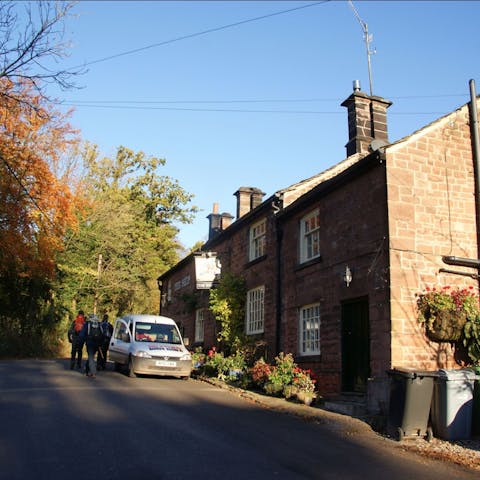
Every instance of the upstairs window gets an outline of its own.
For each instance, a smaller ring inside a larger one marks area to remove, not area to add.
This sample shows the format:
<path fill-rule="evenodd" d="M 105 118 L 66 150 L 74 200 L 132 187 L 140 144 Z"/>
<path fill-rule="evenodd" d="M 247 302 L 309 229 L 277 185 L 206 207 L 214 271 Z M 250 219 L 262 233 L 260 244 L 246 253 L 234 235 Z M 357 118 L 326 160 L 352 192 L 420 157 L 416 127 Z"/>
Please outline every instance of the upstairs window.
<path fill-rule="evenodd" d="M 203 342 L 204 340 L 204 322 L 205 310 L 203 309 L 197 309 L 196 311 L 195 326 L 195 342 Z"/>
<path fill-rule="evenodd" d="M 313 304 L 301 308 L 299 314 L 299 350 L 300 355 L 316 355 L 320 354 L 320 304 Z"/>
<path fill-rule="evenodd" d="M 246 314 L 246 334 L 252 334 L 263 333 L 264 329 L 264 286 L 263 286 L 247 291 Z"/>
<path fill-rule="evenodd" d="M 300 226 L 300 264 L 320 256 L 320 219 L 319 210 L 317 209 L 312 212 L 301 219 Z"/>
<path fill-rule="evenodd" d="M 249 261 L 252 261 L 266 254 L 266 219 L 251 226 L 250 230 L 249 241 Z"/>

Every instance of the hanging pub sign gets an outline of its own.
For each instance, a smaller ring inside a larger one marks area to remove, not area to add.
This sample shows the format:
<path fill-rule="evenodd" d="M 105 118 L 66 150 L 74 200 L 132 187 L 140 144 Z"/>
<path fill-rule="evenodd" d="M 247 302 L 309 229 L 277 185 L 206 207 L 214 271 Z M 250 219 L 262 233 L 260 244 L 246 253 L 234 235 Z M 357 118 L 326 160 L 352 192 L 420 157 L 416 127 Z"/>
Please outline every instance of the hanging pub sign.
<path fill-rule="evenodd" d="M 196 289 L 211 289 L 215 279 L 221 274 L 221 266 L 220 261 L 217 257 L 215 252 L 207 252 L 194 255 L 195 263 Z"/>

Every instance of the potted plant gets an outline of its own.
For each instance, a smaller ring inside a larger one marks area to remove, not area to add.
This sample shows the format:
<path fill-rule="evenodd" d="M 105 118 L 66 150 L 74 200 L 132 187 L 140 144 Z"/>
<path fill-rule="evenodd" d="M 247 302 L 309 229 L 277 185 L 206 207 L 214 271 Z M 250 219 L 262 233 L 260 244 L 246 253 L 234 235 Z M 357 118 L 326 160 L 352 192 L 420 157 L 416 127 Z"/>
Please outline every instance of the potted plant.
<path fill-rule="evenodd" d="M 478 297 L 475 293 L 473 287 L 465 288 L 452 288 L 448 285 L 440 288 L 428 288 L 420 294 L 416 294 L 417 299 L 418 321 L 426 325 L 426 331 L 427 335 L 431 340 L 439 342 L 457 342 L 461 337 L 467 320 L 475 318 L 479 313 L 479 306 Z"/>
<path fill-rule="evenodd" d="M 307 405 L 310 405 L 316 397 L 315 390 L 315 380 L 311 376 L 311 371 L 302 369 L 298 367 L 294 369 L 294 375 L 292 384 L 296 390 L 296 396 L 299 401 Z"/>

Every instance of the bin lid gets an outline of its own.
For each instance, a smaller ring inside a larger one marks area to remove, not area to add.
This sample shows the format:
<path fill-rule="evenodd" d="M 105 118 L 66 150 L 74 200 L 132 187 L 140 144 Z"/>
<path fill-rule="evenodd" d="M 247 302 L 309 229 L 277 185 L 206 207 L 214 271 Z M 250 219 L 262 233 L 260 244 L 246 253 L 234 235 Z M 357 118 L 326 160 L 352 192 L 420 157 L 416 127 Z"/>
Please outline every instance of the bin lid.
<path fill-rule="evenodd" d="M 411 368 L 400 367 L 396 367 L 387 371 L 387 374 L 394 376 L 400 376 L 412 379 L 420 377 L 420 378 L 425 377 L 438 377 L 438 371 L 430 371 L 418 370 Z"/>
<path fill-rule="evenodd" d="M 447 381 L 465 381 L 465 380 L 473 382 L 477 377 L 474 371 L 470 369 L 462 369 L 452 370 L 440 369 L 438 372 L 438 378 Z"/>

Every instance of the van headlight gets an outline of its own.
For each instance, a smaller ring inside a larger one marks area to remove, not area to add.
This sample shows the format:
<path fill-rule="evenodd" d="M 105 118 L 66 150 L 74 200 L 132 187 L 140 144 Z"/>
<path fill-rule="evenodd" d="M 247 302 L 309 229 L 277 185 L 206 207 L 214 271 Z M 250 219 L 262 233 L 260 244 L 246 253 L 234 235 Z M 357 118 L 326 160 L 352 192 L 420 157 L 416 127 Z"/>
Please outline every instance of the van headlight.
<path fill-rule="evenodd" d="M 148 352 L 144 351 L 140 351 L 136 353 L 136 356 L 142 358 L 152 358 L 152 357 Z"/>
<path fill-rule="evenodd" d="M 185 354 L 180 357 L 181 362 L 182 361 L 191 361 L 191 355 L 189 354 Z"/>

